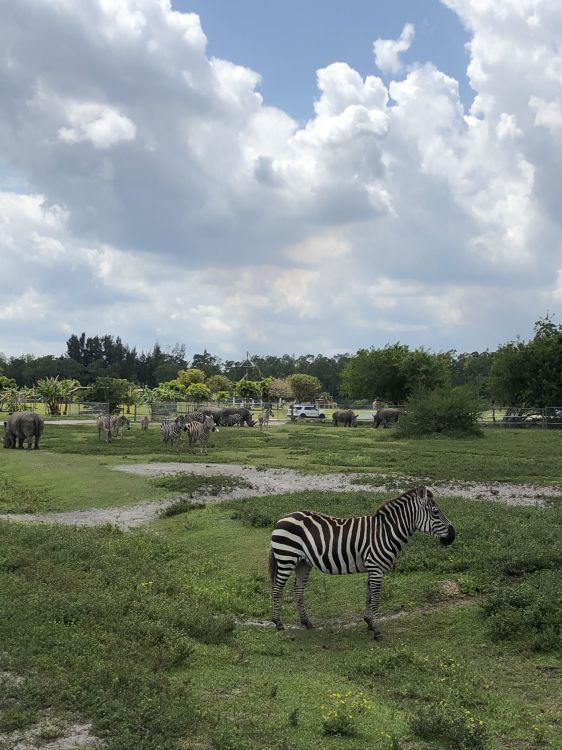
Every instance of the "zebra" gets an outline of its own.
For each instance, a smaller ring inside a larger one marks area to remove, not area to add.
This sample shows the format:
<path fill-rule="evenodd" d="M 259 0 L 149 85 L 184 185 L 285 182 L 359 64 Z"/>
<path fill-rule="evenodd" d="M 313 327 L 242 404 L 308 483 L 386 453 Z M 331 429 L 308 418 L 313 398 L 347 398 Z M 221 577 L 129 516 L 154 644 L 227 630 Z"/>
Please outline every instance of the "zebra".
<path fill-rule="evenodd" d="M 242 424 L 242 419 L 241 415 L 237 414 L 233 414 L 226 417 L 222 420 L 224 426 L 230 427 L 235 426 L 240 427 Z"/>
<path fill-rule="evenodd" d="M 141 431 L 145 432 L 149 430 L 148 429 L 150 423 L 150 419 L 148 416 L 144 416 L 140 421 L 140 425 Z"/>
<path fill-rule="evenodd" d="M 196 411 L 194 412 L 190 412 L 183 414 L 178 415 L 175 420 L 175 423 L 182 428 L 189 422 L 196 421 L 200 423 L 204 421 L 205 416 L 202 411 Z"/>
<path fill-rule="evenodd" d="M 178 440 L 178 446 L 177 450 L 179 450 L 179 442 L 183 428 L 174 421 L 164 420 L 160 425 L 160 432 L 165 448 L 168 448 L 168 444 L 172 448 L 175 441 Z"/>
<path fill-rule="evenodd" d="M 106 442 L 112 442 L 112 429 L 111 420 L 109 416 L 99 415 L 96 420 L 96 424 L 98 431 L 98 440 L 102 439 L 101 438 L 101 433 L 104 432 L 105 436 Z"/>
<path fill-rule="evenodd" d="M 183 429 L 188 435 L 189 446 L 191 447 L 194 454 L 197 441 L 201 443 L 201 454 L 207 454 L 208 441 L 210 432 L 216 429 L 214 420 L 212 416 L 206 416 L 203 423 L 193 421 L 186 423 Z"/>
<path fill-rule="evenodd" d="M 273 412 L 271 408 L 267 407 L 258 415 L 257 419 L 258 425 L 259 423 L 260 430 L 269 425 L 269 418 L 273 416 Z"/>
<path fill-rule="evenodd" d="M 382 637 L 376 622 L 383 575 L 394 567 L 397 555 L 417 529 L 440 539 L 443 545 L 450 545 L 455 539 L 455 529 L 433 501 L 433 493 L 422 485 L 382 505 L 373 515 L 343 518 L 337 518 L 310 511 L 294 512 L 280 519 L 273 529 L 269 557 L 269 569 L 272 585 L 272 619 L 278 630 L 284 629 L 280 617 L 280 600 L 284 586 L 294 569 L 295 573 L 293 600 L 301 622 L 307 629 L 313 627 L 306 613 L 303 593 L 312 567 L 330 574 L 367 572 L 368 576 L 364 619 L 377 641 Z"/>
<path fill-rule="evenodd" d="M 111 424 L 112 434 L 118 437 L 120 428 L 130 430 L 130 422 L 128 418 L 124 416 L 118 415 L 120 416 L 115 415 L 110 418 Z"/>

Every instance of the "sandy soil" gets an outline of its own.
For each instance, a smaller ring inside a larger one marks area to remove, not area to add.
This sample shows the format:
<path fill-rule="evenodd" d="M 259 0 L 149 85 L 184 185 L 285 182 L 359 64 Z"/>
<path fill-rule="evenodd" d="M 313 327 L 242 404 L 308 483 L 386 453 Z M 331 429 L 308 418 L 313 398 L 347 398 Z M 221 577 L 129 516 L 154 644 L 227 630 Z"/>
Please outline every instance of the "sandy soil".
<path fill-rule="evenodd" d="M 304 474 L 290 469 L 259 469 L 253 466 L 225 464 L 196 464 L 141 463 L 116 465 L 115 470 L 148 476 L 181 474 L 240 477 L 247 481 L 252 487 L 231 490 L 212 496 L 204 494 L 192 497 L 193 502 L 210 503 L 247 497 L 291 493 L 305 490 L 387 492 L 386 485 L 352 484 L 352 479 L 361 479 L 361 474 Z M 0 514 L 1 520 L 55 523 L 87 526 L 108 524 L 114 524 L 125 530 L 147 524 L 164 509 L 176 501 L 177 498 L 148 502 L 131 506 L 38 514 Z M 545 487 L 499 483 L 453 482 L 437 482 L 430 485 L 437 498 L 441 496 L 461 497 L 470 500 L 485 500 L 522 506 L 541 507 L 546 498 L 562 495 L 562 487 Z M 399 481 L 391 480 L 398 494 L 414 484 L 412 479 L 407 477 Z"/>

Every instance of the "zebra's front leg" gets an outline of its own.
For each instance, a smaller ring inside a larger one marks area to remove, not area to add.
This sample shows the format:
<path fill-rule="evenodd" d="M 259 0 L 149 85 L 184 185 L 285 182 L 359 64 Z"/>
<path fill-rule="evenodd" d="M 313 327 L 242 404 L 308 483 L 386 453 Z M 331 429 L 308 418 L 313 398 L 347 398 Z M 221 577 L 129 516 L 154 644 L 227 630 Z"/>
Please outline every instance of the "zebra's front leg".
<path fill-rule="evenodd" d="M 380 594 L 383 574 L 379 572 L 369 572 L 368 576 L 367 585 L 366 604 L 364 618 L 369 630 L 373 631 L 373 636 L 375 640 L 382 640 L 382 635 L 377 625 L 376 621 L 380 599 Z"/>
<path fill-rule="evenodd" d="M 293 590 L 293 599 L 295 607 L 299 615 L 300 621 L 307 629 L 313 628 L 313 626 L 309 619 L 304 606 L 304 590 L 310 573 L 311 567 L 308 563 L 303 560 L 301 560 L 295 568 L 295 578 Z"/>

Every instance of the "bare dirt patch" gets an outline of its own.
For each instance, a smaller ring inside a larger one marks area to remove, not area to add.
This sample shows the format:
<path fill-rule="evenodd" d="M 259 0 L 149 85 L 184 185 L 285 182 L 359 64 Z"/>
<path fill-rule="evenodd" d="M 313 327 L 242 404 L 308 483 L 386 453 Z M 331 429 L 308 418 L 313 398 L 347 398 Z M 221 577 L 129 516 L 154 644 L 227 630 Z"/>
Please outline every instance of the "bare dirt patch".
<path fill-rule="evenodd" d="M 53 723 L 46 720 L 24 730 L 18 730 L 0 735 L 0 747 L 5 747 L 11 750 L 75 750 L 79 748 L 101 748 L 101 741 L 91 734 L 91 724 L 75 723 L 56 729 Z M 47 739 L 50 732 L 61 733 L 51 740 Z"/>
<path fill-rule="evenodd" d="M 377 493 L 388 492 L 388 485 L 360 484 L 363 474 L 305 474 L 289 469 L 261 469 L 246 465 L 224 464 L 192 464 L 140 463 L 117 465 L 114 470 L 147 476 L 185 474 L 238 477 L 244 479 L 251 487 L 231 489 L 211 496 L 204 494 L 190 496 L 193 501 L 205 504 L 249 497 L 299 492 L 307 490 L 330 491 L 356 491 Z M 0 514 L 1 520 L 55 523 L 86 526 L 112 524 L 127 529 L 147 524 L 162 511 L 179 499 L 176 497 L 123 507 L 37 514 Z M 562 495 L 562 487 L 545 487 L 504 483 L 446 482 L 435 482 L 430 485 L 436 496 L 448 496 L 505 503 L 511 505 L 542 507 L 547 498 Z M 397 490 L 397 494 L 416 483 L 412 478 L 404 477 L 402 489 Z M 389 481 L 395 486 L 397 481 L 389 476 Z"/>

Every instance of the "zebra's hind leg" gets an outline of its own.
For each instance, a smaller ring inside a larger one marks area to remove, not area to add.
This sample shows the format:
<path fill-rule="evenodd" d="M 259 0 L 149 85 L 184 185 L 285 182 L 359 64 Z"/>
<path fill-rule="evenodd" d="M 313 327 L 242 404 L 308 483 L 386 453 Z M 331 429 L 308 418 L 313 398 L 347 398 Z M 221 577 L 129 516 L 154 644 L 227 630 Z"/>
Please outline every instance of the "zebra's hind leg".
<path fill-rule="evenodd" d="M 378 572 L 369 572 L 368 576 L 367 585 L 366 602 L 364 618 L 369 630 L 373 631 L 373 636 L 375 640 L 382 640 L 382 635 L 376 622 L 380 598 L 380 593 L 382 581 L 382 574 Z"/>
<path fill-rule="evenodd" d="M 283 630 L 284 626 L 280 618 L 280 606 L 282 593 L 285 585 L 294 568 L 294 564 L 285 563 L 285 565 L 280 569 L 272 549 L 269 556 L 269 567 L 272 583 L 272 618 L 277 630 Z"/>
<path fill-rule="evenodd" d="M 314 627 L 309 619 L 304 606 L 304 591 L 312 566 L 302 559 L 295 568 L 295 578 L 293 590 L 293 599 L 295 607 L 299 615 L 300 621 L 308 630 Z"/>

